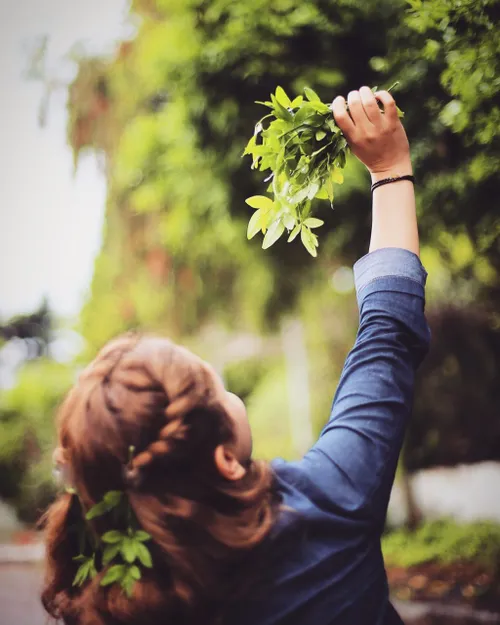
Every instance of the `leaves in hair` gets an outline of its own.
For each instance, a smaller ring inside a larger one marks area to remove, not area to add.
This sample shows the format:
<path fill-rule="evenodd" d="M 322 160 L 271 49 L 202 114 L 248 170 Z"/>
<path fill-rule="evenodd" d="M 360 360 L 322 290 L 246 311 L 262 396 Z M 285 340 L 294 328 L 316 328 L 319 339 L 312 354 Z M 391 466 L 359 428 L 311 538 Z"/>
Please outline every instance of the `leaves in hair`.
<path fill-rule="evenodd" d="M 73 586 L 80 586 L 84 583 L 89 579 L 93 579 L 97 574 L 97 570 L 95 564 L 95 553 L 90 556 L 86 556 L 81 554 L 73 558 L 74 561 L 81 563 L 74 578 L 73 582 Z"/>
<path fill-rule="evenodd" d="M 91 507 L 87 513 L 85 518 L 88 520 L 92 520 L 95 518 L 102 516 L 114 508 L 118 507 L 121 501 L 123 493 L 120 491 L 108 491 L 104 496 L 103 500 Z"/>
<path fill-rule="evenodd" d="M 143 543 L 151 539 L 149 534 L 141 530 L 133 531 L 130 527 L 127 532 L 123 533 L 116 530 L 109 531 L 102 536 L 102 542 L 107 544 L 103 552 L 103 564 L 107 565 L 119 555 L 125 563 L 119 564 L 114 564 L 108 568 L 100 583 L 103 587 L 118 581 L 127 595 L 131 597 L 134 582 L 141 578 L 141 573 L 140 568 L 134 563 L 137 559 L 144 566 L 152 568 L 152 560 L 150 552 Z"/>
<path fill-rule="evenodd" d="M 144 566 L 148 568 L 152 568 L 152 560 L 150 552 L 144 543 L 151 539 L 150 535 L 142 530 L 133 531 L 130 527 L 125 534 L 116 530 L 109 531 L 102 536 L 102 542 L 106 544 L 103 553 L 103 564 L 107 565 L 120 555 L 124 563 L 114 564 L 108 568 L 100 583 L 103 587 L 117 582 L 120 583 L 127 596 L 131 596 L 134 583 L 141 578 L 141 570 L 134 562 L 138 561 Z"/>
<path fill-rule="evenodd" d="M 309 216 L 314 198 L 328 200 L 333 209 L 334 185 L 343 183 L 343 173 L 349 148 L 345 138 L 334 120 L 330 105 L 323 103 L 317 94 L 307 86 L 304 90 L 305 98 L 301 95 L 291 100 L 282 87 L 278 86 L 275 93 L 270 95 L 270 101 L 258 102 L 272 110 L 258 122 L 244 152 L 252 156 L 252 169 L 272 172 L 264 181 L 271 181 L 266 190 L 272 194 L 272 198 L 262 195 L 258 195 L 247 198 L 246 203 L 256 210 L 249 221 L 246 238 L 251 239 L 260 231 L 264 234 L 262 248 L 267 249 L 279 239 L 286 230 L 289 234 L 288 242 L 293 241 L 300 232 L 302 244 L 313 257 L 317 256 L 318 238 L 311 230 L 323 225 L 323 221 Z M 402 118 L 403 114 L 398 108 L 398 113 Z"/>
<path fill-rule="evenodd" d="M 129 598 L 132 593 L 134 583 L 141 578 L 141 571 L 138 564 L 150 569 L 153 565 L 150 551 L 144 543 L 150 540 L 151 536 L 147 532 L 132 527 L 132 511 L 127 499 L 125 511 L 127 526 L 127 531 L 111 530 L 103 534 L 100 539 L 100 552 L 102 565 L 107 568 L 100 582 L 101 586 L 107 586 L 118 582 Z M 125 509 L 120 504 L 124 502 L 124 494 L 120 491 L 109 491 L 104 496 L 102 500 L 90 508 L 85 516 L 85 520 L 89 521 L 113 511 L 119 513 Z M 87 556 L 82 553 L 73 559 L 80 564 L 73 582 L 73 586 L 80 586 L 97 575 L 97 570 L 95 562 L 96 550 L 91 556 Z M 85 549 L 86 543 L 84 539 L 81 543 L 81 552 Z"/>

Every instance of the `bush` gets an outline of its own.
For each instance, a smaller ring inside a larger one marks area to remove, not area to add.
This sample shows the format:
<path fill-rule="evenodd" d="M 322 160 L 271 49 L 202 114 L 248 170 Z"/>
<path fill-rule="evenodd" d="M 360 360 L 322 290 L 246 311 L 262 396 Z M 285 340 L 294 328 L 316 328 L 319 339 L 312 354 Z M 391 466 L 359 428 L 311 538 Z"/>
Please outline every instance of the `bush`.
<path fill-rule="evenodd" d="M 0 496 L 13 504 L 21 520 L 29 522 L 35 521 L 55 492 L 55 486 L 52 477 L 52 462 L 51 457 L 55 442 L 54 414 L 58 405 L 74 379 L 74 370 L 66 365 L 45 359 L 40 359 L 25 364 L 19 374 L 17 385 L 4 394 L 0 409 Z"/>
<path fill-rule="evenodd" d="M 409 427 L 404 455 L 405 466 L 411 471 L 438 465 L 452 465 L 490 460 L 500 460 L 500 421 L 497 416 L 500 403 L 500 330 L 496 325 L 493 317 L 470 308 L 445 307 L 429 314 L 428 318 L 432 333 L 431 349 L 419 372 L 415 391 L 414 414 Z"/>
<path fill-rule="evenodd" d="M 490 522 L 477 522 L 469 524 L 458 524 L 450 520 L 437 520 L 424 523 L 414 531 L 403 529 L 392 531 L 383 537 L 382 548 L 386 565 L 408 567 L 428 562 L 435 562 L 443 564 L 449 564 L 457 562 L 474 561 L 493 569 L 500 560 L 500 525 Z"/>

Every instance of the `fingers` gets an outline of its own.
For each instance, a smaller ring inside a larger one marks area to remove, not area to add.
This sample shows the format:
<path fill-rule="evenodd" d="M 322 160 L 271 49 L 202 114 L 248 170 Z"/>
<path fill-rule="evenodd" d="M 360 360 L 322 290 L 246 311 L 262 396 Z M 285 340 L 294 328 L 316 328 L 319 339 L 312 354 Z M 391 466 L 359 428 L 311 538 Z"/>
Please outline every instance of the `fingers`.
<path fill-rule="evenodd" d="M 334 100 L 332 104 L 332 109 L 335 121 L 338 126 L 344 134 L 348 140 L 353 135 L 355 128 L 353 121 L 347 111 L 346 104 L 346 100 L 341 96 L 337 96 Z"/>
<path fill-rule="evenodd" d="M 372 124 L 377 125 L 381 124 L 383 121 L 382 113 L 381 112 L 376 99 L 372 91 L 369 87 L 364 86 L 359 89 L 360 98 L 365 114 L 368 119 Z"/>
<path fill-rule="evenodd" d="M 349 107 L 349 112 L 353 120 L 355 126 L 360 129 L 366 129 L 370 122 L 369 121 L 364 110 L 359 91 L 350 91 L 347 99 Z"/>
<path fill-rule="evenodd" d="M 375 98 L 383 104 L 385 117 L 388 123 L 392 124 L 398 121 L 399 119 L 396 106 L 394 99 L 390 93 L 386 91 L 379 91 L 375 93 Z"/>

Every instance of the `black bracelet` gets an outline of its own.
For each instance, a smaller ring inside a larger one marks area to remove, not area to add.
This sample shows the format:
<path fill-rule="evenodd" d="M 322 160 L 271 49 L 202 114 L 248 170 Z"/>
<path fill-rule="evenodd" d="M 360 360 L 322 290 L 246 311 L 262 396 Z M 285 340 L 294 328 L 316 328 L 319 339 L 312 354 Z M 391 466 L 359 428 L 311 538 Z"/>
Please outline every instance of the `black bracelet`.
<path fill-rule="evenodd" d="M 412 182 L 412 183 L 416 182 L 413 175 L 402 175 L 404 176 L 396 177 L 392 177 L 384 179 L 383 179 L 372 184 L 371 188 L 371 192 L 373 192 L 377 187 L 394 182 L 401 180 L 408 180 Z"/>

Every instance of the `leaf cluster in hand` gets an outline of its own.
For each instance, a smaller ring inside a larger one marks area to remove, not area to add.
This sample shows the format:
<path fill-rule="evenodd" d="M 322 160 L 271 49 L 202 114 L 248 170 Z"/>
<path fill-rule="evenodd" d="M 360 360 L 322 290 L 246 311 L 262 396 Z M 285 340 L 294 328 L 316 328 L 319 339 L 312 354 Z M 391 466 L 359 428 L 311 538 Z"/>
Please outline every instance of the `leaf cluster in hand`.
<path fill-rule="evenodd" d="M 320 226 L 325 222 L 310 216 L 312 199 L 328 199 L 333 207 L 334 184 L 343 184 L 343 172 L 349 147 L 340 129 L 335 123 L 330 106 L 322 102 L 317 94 L 307 86 L 304 90 L 305 98 L 301 95 L 291 100 L 282 87 L 277 87 L 276 92 L 270 96 L 270 101 L 258 102 L 270 108 L 271 112 L 258 122 L 244 152 L 252 157 L 252 168 L 272 172 L 265 180 L 270 182 L 268 189 L 273 198 L 261 195 L 249 197 L 246 202 L 257 211 L 251 216 L 246 235 L 250 239 L 260 231 L 265 235 L 262 246 L 264 250 L 275 243 L 286 230 L 289 234 L 288 242 L 292 241 L 300 234 L 302 243 L 312 256 L 317 256 L 318 238 L 311 230 Z"/>

